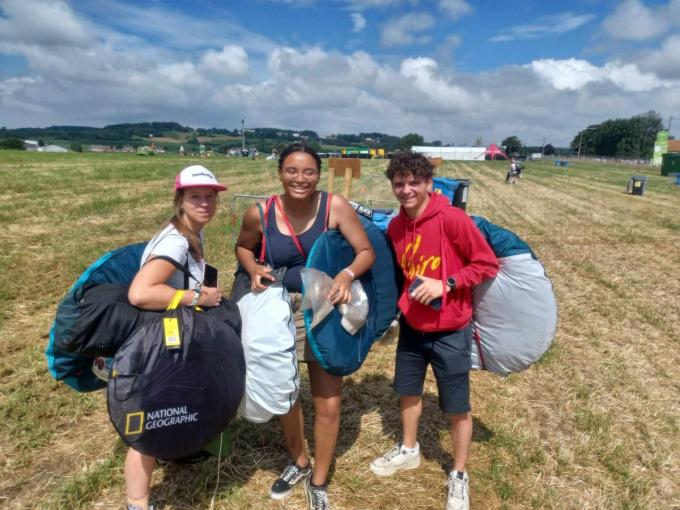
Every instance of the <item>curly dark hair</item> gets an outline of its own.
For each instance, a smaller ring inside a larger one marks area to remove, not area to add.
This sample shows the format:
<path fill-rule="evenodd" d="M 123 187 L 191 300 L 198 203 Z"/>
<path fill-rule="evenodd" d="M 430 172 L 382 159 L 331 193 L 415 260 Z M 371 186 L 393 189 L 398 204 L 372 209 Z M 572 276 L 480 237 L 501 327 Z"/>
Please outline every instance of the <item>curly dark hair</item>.
<path fill-rule="evenodd" d="M 317 165 L 317 169 L 320 173 L 321 167 L 321 160 L 319 156 L 315 150 L 301 143 L 294 143 L 287 146 L 282 152 L 278 160 L 278 168 L 280 172 L 283 167 L 283 163 L 287 157 L 293 153 L 298 152 L 303 152 L 308 154 L 313 157 Z"/>
<path fill-rule="evenodd" d="M 410 152 L 401 152 L 396 154 L 392 157 L 388 166 L 385 172 L 386 177 L 392 181 L 395 176 L 403 177 L 411 173 L 415 177 L 422 178 L 427 180 L 432 178 L 434 174 L 434 165 L 424 155 L 408 151 Z"/>

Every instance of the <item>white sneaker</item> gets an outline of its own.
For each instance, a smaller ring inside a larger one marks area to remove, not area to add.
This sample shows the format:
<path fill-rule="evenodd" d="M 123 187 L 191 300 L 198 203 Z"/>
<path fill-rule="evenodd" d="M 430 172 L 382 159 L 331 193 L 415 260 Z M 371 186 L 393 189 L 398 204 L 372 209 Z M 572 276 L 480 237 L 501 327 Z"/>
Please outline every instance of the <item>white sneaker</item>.
<path fill-rule="evenodd" d="M 370 465 L 370 470 L 375 474 L 379 476 L 389 476 L 401 470 L 414 469 L 420 467 L 420 453 L 409 453 L 403 450 L 399 444 L 385 454 L 373 461 Z"/>
<path fill-rule="evenodd" d="M 446 510 L 469 510 L 469 505 L 468 476 L 466 472 L 463 472 L 463 477 L 459 478 L 459 471 L 452 471 L 446 483 L 448 490 Z"/>

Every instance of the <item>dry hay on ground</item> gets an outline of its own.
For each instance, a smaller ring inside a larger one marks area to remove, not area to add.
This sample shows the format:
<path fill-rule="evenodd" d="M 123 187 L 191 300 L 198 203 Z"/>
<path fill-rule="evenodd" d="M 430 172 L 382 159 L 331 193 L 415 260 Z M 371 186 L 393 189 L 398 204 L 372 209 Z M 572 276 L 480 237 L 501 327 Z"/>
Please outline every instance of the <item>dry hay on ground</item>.
<path fill-rule="evenodd" d="M 530 162 L 518 186 L 504 185 L 504 164 L 445 162 L 442 174 L 472 179 L 468 209 L 518 233 L 537 251 L 554 283 L 561 311 L 556 344 L 538 365 L 503 380 L 485 372 L 473 374 L 472 397 L 476 430 L 469 465 L 472 488 L 472 508 L 671 508 L 680 504 L 680 395 L 677 322 L 680 316 L 679 231 L 680 190 L 670 187 L 664 177 L 650 176 L 650 190 L 641 198 L 622 193 L 630 169 L 577 164 L 567 172 Z M 57 301 L 87 264 L 108 249 L 150 237 L 168 212 L 173 175 L 188 159 L 69 154 L 69 161 L 24 155 L 0 169 L 7 184 L 0 209 L 0 261 L 3 265 L 0 324 L 0 403 L 1 505 L 10 508 L 120 508 L 123 500 L 122 446 L 108 423 L 102 394 L 81 396 L 50 380 L 42 354 Z M 335 509 L 395 509 L 399 508 L 426 509 L 443 507 L 445 470 L 450 461 L 447 422 L 438 409 L 434 381 L 428 377 L 420 438 L 424 456 L 423 468 L 389 478 L 374 478 L 367 464 L 399 439 L 397 399 L 390 387 L 395 345 L 377 344 L 363 368 L 345 381 L 342 422 L 330 492 Z M 284 505 L 268 500 L 268 488 L 287 458 L 278 424 L 238 426 L 232 455 L 222 460 L 215 509 L 305 508 L 301 489 Z M 267 194 L 278 190 L 273 163 L 215 159 L 209 164 L 231 188 L 222 198 L 222 210 L 207 231 L 209 260 L 217 265 L 225 283 L 233 269 L 231 199 L 235 193 Z M 208 508 L 215 485 L 217 462 L 212 460 L 197 466 L 159 468 L 154 475 L 154 497 L 166 509 Z M 382 174 L 386 161 L 364 162 L 362 179 L 353 186 L 357 198 L 391 201 L 391 191 Z M 306 386 L 302 396 L 307 418 L 307 439 L 311 439 L 311 402 Z M 85 178 L 94 180 L 85 190 L 74 189 L 73 183 Z"/>

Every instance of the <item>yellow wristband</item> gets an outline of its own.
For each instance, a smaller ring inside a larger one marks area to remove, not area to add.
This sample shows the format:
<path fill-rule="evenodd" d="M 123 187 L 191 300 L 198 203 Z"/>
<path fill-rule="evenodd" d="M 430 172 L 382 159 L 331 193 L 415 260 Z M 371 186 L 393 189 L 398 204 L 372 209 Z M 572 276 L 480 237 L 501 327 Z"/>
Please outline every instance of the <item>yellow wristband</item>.
<path fill-rule="evenodd" d="M 179 291 L 176 291 L 170 303 L 167 308 L 167 310 L 172 310 L 176 309 L 179 305 L 186 291 L 182 290 L 177 290 Z"/>

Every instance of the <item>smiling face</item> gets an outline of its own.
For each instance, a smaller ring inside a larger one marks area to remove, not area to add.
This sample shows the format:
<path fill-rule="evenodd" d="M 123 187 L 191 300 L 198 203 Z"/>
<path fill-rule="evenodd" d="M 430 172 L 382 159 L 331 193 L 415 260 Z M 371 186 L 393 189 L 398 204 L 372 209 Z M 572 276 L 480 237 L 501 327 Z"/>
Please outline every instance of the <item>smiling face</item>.
<path fill-rule="evenodd" d="M 285 158 L 279 172 L 279 177 L 282 183 L 285 194 L 291 198 L 298 199 L 303 199 L 308 198 L 314 194 L 317 185 L 320 179 L 320 171 L 315 160 L 311 155 L 304 152 L 293 152 Z"/>
<path fill-rule="evenodd" d="M 432 178 L 428 178 L 416 176 L 411 173 L 394 175 L 391 181 L 392 189 L 395 196 L 402 206 L 409 217 L 414 218 L 418 217 L 425 209 L 429 200 L 429 192 L 432 186 Z"/>
<path fill-rule="evenodd" d="M 210 221 L 216 212 L 217 202 L 217 191 L 207 187 L 193 187 L 184 189 L 180 202 L 180 206 L 187 221 L 194 225 L 202 227 Z"/>

